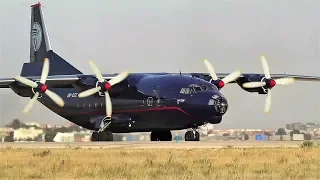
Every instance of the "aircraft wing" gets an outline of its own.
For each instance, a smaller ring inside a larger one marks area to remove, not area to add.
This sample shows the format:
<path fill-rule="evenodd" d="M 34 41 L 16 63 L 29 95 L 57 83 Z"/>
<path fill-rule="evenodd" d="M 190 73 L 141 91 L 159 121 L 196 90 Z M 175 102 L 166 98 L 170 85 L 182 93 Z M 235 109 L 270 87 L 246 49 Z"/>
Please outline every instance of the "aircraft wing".
<path fill-rule="evenodd" d="M 49 87 L 54 88 L 59 88 L 57 87 L 63 88 L 72 87 L 71 85 L 75 83 L 82 78 L 89 77 L 96 77 L 93 75 L 85 75 L 82 74 L 78 75 L 60 75 L 48 76 L 46 81 L 46 85 Z M 0 88 L 10 88 L 9 85 L 13 83 L 18 83 L 20 86 L 27 87 L 21 83 L 17 81 L 13 78 L 0 78 Z M 38 82 L 40 81 L 40 76 L 32 76 L 28 77 L 24 77 L 33 81 Z M 103 75 L 104 79 L 109 80 L 115 76 L 114 74 L 109 74 L 111 75 Z"/>
<path fill-rule="evenodd" d="M 46 81 L 46 85 L 50 87 L 60 87 L 69 86 L 81 78 L 75 75 L 57 75 L 55 76 L 48 76 Z M 10 88 L 9 85 L 14 83 L 18 83 L 20 85 L 24 87 L 27 87 L 21 83 L 17 81 L 13 78 L 0 78 L 0 88 Z M 40 81 L 40 76 L 35 76 L 37 77 L 25 77 L 33 81 L 38 82 Z"/>
<path fill-rule="evenodd" d="M 296 80 L 301 81 L 311 81 L 320 82 L 320 77 L 318 76 L 310 76 L 302 75 L 286 74 L 271 74 L 271 77 L 274 79 L 289 77 L 295 78 Z M 261 76 L 264 76 L 262 73 Z"/>
<path fill-rule="evenodd" d="M 83 78 L 95 76 L 93 75 L 86 75 L 80 74 L 82 75 L 60 75 L 48 76 L 46 81 L 46 85 L 49 87 L 54 88 L 59 88 L 57 87 L 63 88 L 72 87 L 71 85 Z M 287 77 L 292 77 L 296 79 L 298 81 L 303 81 L 320 82 L 320 76 L 294 75 L 296 74 L 287 74 L 283 73 L 285 74 L 271 74 L 271 78 L 275 79 Z M 18 83 L 21 86 L 25 87 L 26 86 L 18 82 L 13 78 L 0 78 L 0 88 L 10 88 L 9 85 L 14 83 Z M 210 81 L 211 78 L 209 73 L 183 73 L 204 79 L 208 81 Z M 238 79 L 245 77 L 249 78 L 250 80 L 250 77 L 259 76 L 263 78 L 264 74 L 254 73 L 243 73 Z M 38 82 L 40 81 L 40 76 L 33 76 L 27 77 L 25 77 L 33 81 Z M 216 73 L 217 77 L 220 79 L 222 79 L 228 75 L 230 74 L 228 73 Z M 109 80 L 115 76 L 117 75 L 115 74 L 109 74 L 107 75 L 103 75 L 104 79 Z M 233 81 L 229 83 L 235 83 L 235 81 Z M 163 74 L 167 74 L 169 73 L 165 73 Z"/>
<path fill-rule="evenodd" d="M 294 78 L 298 81 L 305 81 L 320 82 L 320 76 L 310 76 L 304 75 L 288 74 L 285 73 L 281 74 L 270 74 L 273 79 L 277 79 L 281 78 L 290 77 Z M 210 81 L 211 77 L 209 73 L 189 73 L 193 76 L 197 77 Z M 264 74 L 254 73 L 242 73 L 242 74 L 237 80 L 241 78 L 247 77 L 248 78 L 256 76 L 264 77 Z M 216 74 L 219 79 L 223 79 L 225 77 L 229 75 L 229 73 L 216 73 Z M 229 83 L 235 83 L 235 81 L 233 81 Z"/>

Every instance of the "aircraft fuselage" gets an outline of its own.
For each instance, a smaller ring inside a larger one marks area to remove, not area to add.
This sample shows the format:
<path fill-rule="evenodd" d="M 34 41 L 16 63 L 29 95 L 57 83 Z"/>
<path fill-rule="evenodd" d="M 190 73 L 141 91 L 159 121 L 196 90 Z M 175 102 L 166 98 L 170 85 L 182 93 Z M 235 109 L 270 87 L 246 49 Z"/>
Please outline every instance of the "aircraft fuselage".
<path fill-rule="evenodd" d="M 112 118 L 118 119 L 118 123 L 114 123 L 109 127 L 109 131 L 118 133 L 133 132 L 147 132 L 161 130 L 176 130 L 197 127 L 206 123 L 218 124 L 222 121 L 222 116 L 226 113 L 228 106 L 227 100 L 214 85 L 202 79 L 181 75 L 175 75 L 171 74 L 161 75 L 135 74 L 137 75 L 131 75 L 123 82 L 115 86 L 109 93 L 111 97 L 113 114 Z M 103 95 L 98 94 L 84 98 L 80 98 L 77 96 L 80 91 L 76 88 L 55 88 L 51 90 L 58 94 L 65 102 L 65 106 L 61 108 L 54 103 L 50 98 L 45 95 L 38 99 L 41 103 L 54 112 L 68 120 L 85 128 L 92 130 L 98 130 L 102 119 L 106 114 L 105 99 Z"/>

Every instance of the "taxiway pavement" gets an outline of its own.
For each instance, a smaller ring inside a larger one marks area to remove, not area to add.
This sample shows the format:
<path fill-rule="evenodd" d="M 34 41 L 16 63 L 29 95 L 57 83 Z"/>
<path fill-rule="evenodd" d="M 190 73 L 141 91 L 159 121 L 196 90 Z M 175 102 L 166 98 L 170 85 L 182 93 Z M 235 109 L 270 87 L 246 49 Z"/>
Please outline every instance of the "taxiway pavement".
<path fill-rule="evenodd" d="M 206 148 L 214 149 L 230 147 L 248 148 L 253 147 L 299 147 L 302 141 L 210 141 L 188 142 L 183 141 L 161 142 L 139 141 L 115 141 L 113 142 L 62 142 L 64 143 L 58 142 L 6 142 L 0 143 L 0 148 L 9 148 L 7 147 L 16 148 L 70 148 L 74 147 L 89 148 L 144 148 L 142 149 L 149 148 L 163 148 L 186 149 L 192 149 L 197 148 L 201 149 Z"/>

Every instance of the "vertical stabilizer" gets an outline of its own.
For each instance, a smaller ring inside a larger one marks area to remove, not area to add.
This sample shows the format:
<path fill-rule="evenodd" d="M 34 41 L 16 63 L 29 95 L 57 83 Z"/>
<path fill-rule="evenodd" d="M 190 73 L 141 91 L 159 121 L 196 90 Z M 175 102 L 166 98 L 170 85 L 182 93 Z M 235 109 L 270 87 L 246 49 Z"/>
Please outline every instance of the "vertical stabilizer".
<path fill-rule="evenodd" d="M 40 1 L 39 3 L 32 5 L 31 14 L 31 22 L 30 43 L 30 62 L 36 62 L 41 61 L 46 57 L 46 53 L 52 49 L 48 33 L 44 19 L 42 13 Z"/>
<path fill-rule="evenodd" d="M 45 58 L 49 58 L 50 62 L 50 70 L 48 75 L 62 75 L 83 74 L 79 70 L 74 67 L 52 50 L 52 48 L 49 37 L 48 32 L 44 18 L 42 13 L 40 1 L 38 3 L 31 6 L 31 20 L 30 43 L 30 62 L 23 64 L 22 70 L 20 76 L 41 76 L 43 61 Z"/>

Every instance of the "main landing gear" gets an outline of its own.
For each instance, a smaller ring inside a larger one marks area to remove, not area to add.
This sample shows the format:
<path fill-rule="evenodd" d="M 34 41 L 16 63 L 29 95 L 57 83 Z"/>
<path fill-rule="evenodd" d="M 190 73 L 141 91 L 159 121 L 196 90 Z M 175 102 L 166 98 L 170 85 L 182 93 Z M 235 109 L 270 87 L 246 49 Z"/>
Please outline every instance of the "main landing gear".
<path fill-rule="evenodd" d="M 153 141 L 172 141 L 172 135 L 170 131 L 153 131 L 152 133 L 151 131 L 150 140 Z"/>
<path fill-rule="evenodd" d="M 92 134 L 91 141 L 113 141 L 113 135 L 111 131 L 105 131 L 105 130 L 111 123 L 111 118 L 109 117 L 105 117 L 102 121 L 100 125 L 100 129 L 96 132 L 93 132 Z"/>
<path fill-rule="evenodd" d="M 113 141 L 113 135 L 111 131 L 103 131 L 101 132 L 93 132 L 91 137 L 91 141 Z"/>
<path fill-rule="evenodd" d="M 172 135 L 170 131 L 152 131 L 150 137 L 151 141 L 172 141 Z M 194 129 L 193 130 L 187 131 L 185 134 L 185 141 L 200 141 L 200 135 L 198 131 Z"/>

